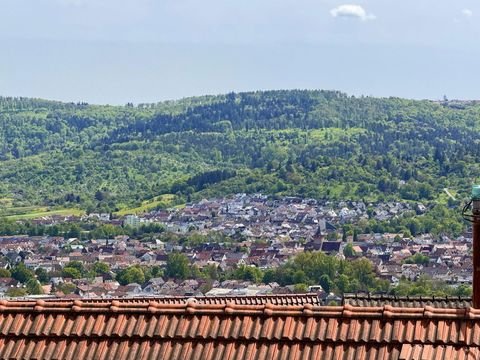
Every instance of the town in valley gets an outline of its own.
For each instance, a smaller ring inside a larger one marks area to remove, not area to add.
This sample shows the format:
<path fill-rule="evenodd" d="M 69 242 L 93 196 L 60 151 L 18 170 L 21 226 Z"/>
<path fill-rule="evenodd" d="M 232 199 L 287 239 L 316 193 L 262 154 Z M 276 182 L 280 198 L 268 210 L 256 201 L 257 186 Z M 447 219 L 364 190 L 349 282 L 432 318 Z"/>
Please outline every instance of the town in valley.
<path fill-rule="evenodd" d="M 296 197 L 275 197 L 258 194 L 237 194 L 229 197 L 207 199 L 168 209 L 159 209 L 144 213 L 117 216 L 107 213 L 92 213 L 80 217 L 55 215 L 43 217 L 30 221 L 36 226 L 46 230 L 43 235 L 0 235 L 1 296 L 116 298 L 136 296 L 204 296 L 278 294 L 301 292 L 316 292 L 326 303 L 340 301 L 343 293 L 330 283 L 312 282 L 297 274 L 287 283 L 280 284 L 274 277 L 268 280 L 268 272 L 280 268 L 301 253 L 321 253 L 342 261 L 367 259 L 375 276 L 385 282 L 388 289 L 394 289 L 403 281 L 415 282 L 423 277 L 451 288 L 467 291 L 472 282 L 472 236 L 469 230 L 457 236 L 427 233 L 358 232 L 356 225 L 364 223 L 371 219 L 381 222 L 408 216 L 423 217 L 430 209 L 421 203 L 409 202 L 366 203 L 362 201 L 348 201 L 332 202 Z M 67 224 L 88 224 L 116 230 L 110 233 L 81 231 L 76 233 L 49 235 L 48 229 Z M 41 282 L 40 286 L 27 285 L 32 276 Z M 188 273 L 176 267 L 186 266 L 193 271 Z"/>

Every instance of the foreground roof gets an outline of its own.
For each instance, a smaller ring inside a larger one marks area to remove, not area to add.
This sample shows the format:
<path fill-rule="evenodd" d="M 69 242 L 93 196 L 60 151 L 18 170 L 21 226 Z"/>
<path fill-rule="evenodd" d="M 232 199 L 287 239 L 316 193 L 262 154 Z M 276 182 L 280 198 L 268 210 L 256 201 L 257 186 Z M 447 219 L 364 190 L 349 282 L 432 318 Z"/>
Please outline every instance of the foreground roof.
<path fill-rule="evenodd" d="M 258 305 L 241 305 L 230 302 L 223 304 L 201 304 L 192 300 L 181 303 L 166 304 L 154 299 L 142 301 L 125 300 L 81 301 L 0 301 L 0 359 L 163 359 L 330 359 L 475 359 L 480 357 L 480 311 L 471 308 L 453 309 L 441 309 L 427 306 L 423 308 L 397 308 L 389 305 L 373 307 L 298 305 L 276 305 L 269 303 Z"/>
<path fill-rule="evenodd" d="M 248 295 L 197 296 L 188 297 L 184 296 L 166 296 L 160 297 L 156 296 L 148 297 L 136 297 L 112 299 L 107 299 L 111 301 L 115 300 L 120 302 L 139 303 L 144 303 L 154 300 L 158 303 L 165 304 L 184 304 L 188 301 L 194 300 L 196 302 L 200 304 L 221 304 L 234 303 L 240 305 L 260 305 L 268 303 L 276 305 L 302 305 L 306 304 L 321 305 L 322 302 L 317 293 L 307 293 L 305 294 L 276 294 L 256 295 L 252 296 Z M 81 302 L 88 303 L 102 303 L 107 300 L 103 298 L 84 298 Z M 72 299 L 59 299 L 56 301 L 72 301 Z"/>
<path fill-rule="evenodd" d="M 472 306 L 471 297 L 447 296 L 396 296 L 380 294 L 345 294 L 343 297 L 343 304 L 348 304 L 353 306 L 366 307 L 387 305 L 391 305 L 397 307 L 421 307 L 430 306 L 438 308 L 466 308 Z"/>

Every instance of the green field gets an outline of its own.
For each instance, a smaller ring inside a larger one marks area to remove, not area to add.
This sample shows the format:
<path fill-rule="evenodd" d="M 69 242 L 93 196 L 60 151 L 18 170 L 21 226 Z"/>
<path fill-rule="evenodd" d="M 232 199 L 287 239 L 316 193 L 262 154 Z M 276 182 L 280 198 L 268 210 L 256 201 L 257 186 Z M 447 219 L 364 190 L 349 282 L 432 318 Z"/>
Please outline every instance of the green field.
<path fill-rule="evenodd" d="M 132 208 L 125 208 L 113 213 L 118 216 L 123 216 L 129 214 L 140 214 L 145 213 L 159 207 L 165 208 L 173 206 L 173 202 L 176 196 L 172 194 L 164 194 L 142 202 L 140 206 Z"/>
<path fill-rule="evenodd" d="M 36 219 L 47 216 L 59 215 L 66 216 L 72 215 L 75 216 L 80 216 L 85 214 L 85 211 L 78 209 L 73 208 L 69 209 L 51 209 L 44 207 L 26 207 L 22 208 L 14 208 L 8 209 L 1 211 L 11 212 L 7 215 L 0 213 L 0 218 L 2 217 L 11 220 L 17 220 Z"/>
<path fill-rule="evenodd" d="M 11 198 L 0 198 L 0 209 L 2 209 L 4 207 L 11 207 L 13 203 L 13 199 Z"/>

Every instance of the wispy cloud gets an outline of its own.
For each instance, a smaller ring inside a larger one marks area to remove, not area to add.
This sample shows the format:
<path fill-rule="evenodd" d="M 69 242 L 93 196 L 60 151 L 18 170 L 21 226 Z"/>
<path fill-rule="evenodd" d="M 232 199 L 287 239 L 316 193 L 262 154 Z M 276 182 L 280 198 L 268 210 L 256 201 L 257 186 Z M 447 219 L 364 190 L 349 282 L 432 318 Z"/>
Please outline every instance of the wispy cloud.
<path fill-rule="evenodd" d="M 377 17 L 374 14 L 368 13 L 366 11 L 362 6 L 353 4 L 344 4 L 330 10 L 330 14 L 334 17 L 355 18 L 359 19 L 363 21 L 373 20 Z"/>
<path fill-rule="evenodd" d="M 466 8 L 462 10 L 462 14 L 466 17 L 468 17 L 468 18 L 473 16 L 473 11 L 469 9 Z"/>

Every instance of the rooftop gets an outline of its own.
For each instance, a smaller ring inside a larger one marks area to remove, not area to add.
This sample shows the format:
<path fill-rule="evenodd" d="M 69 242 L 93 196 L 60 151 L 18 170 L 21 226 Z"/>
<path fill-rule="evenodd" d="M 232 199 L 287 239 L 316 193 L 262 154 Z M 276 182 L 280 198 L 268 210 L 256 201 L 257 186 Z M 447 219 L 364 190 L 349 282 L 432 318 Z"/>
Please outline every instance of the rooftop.
<path fill-rule="evenodd" d="M 180 296 L 170 296 L 134 297 L 113 299 L 95 298 L 83 298 L 82 303 L 103 303 L 108 300 L 111 301 L 117 301 L 123 303 L 145 303 L 153 300 L 162 304 L 185 304 L 187 301 L 192 300 L 199 304 L 222 304 L 233 303 L 239 305 L 260 305 L 268 303 L 276 305 L 301 305 L 305 304 L 320 305 L 322 304 L 321 300 L 316 293 L 308 293 L 304 294 L 263 294 L 250 296 L 248 295 L 232 295 L 210 296 L 194 296 L 190 297 Z M 65 302 L 74 300 L 68 299 L 59 299 L 55 301 Z"/>
<path fill-rule="evenodd" d="M 245 305 L 229 301 L 218 304 L 200 303 L 192 299 L 176 303 L 166 303 L 159 299 L 71 301 L 0 301 L 0 358 L 45 359 L 177 359 L 383 359 L 403 359 L 480 358 L 480 311 L 472 308 L 396 307 L 389 305 L 370 307 L 358 307 L 347 304 L 342 306 L 296 305 L 275 305 L 269 302 L 258 305 Z"/>
<path fill-rule="evenodd" d="M 429 306 L 437 308 L 469 308 L 472 304 L 471 297 L 447 296 L 399 296 L 363 294 L 345 294 L 343 297 L 343 304 L 346 304 L 358 307 L 366 307 L 388 305 L 399 307 L 424 307 Z"/>

